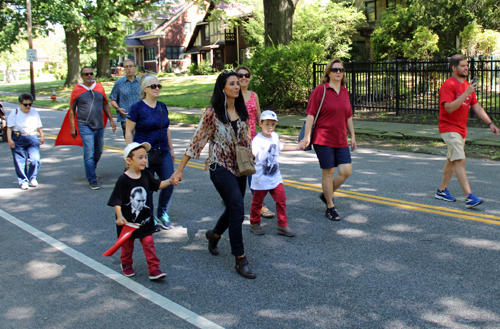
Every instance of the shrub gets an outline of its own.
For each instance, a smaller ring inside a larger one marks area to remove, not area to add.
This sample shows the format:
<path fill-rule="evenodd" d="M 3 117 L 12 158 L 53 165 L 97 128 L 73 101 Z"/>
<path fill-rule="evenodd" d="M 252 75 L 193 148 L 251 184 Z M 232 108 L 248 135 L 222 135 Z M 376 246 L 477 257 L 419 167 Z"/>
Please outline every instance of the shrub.
<path fill-rule="evenodd" d="M 312 42 L 302 41 L 294 41 L 288 45 L 281 45 L 259 49 L 246 64 L 252 71 L 253 78 L 249 89 L 254 91 L 258 94 L 262 105 L 280 109 L 295 107 L 304 107 L 312 91 L 312 63 L 321 61 L 324 55 L 323 46 Z"/>
<path fill-rule="evenodd" d="M 214 73 L 214 69 L 211 67 L 211 63 L 209 61 L 205 60 L 203 60 L 198 67 L 199 74 L 204 75 L 209 75 Z"/>
<path fill-rule="evenodd" d="M 197 63 L 192 63 L 188 68 L 188 72 L 187 70 L 188 75 L 199 75 L 198 71 L 198 67 Z"/>
<path fill-rule="evenodd" d="M 188 68 L 188 75 L 210 75 L 214 73 L 214 69 L 211 67 L 211 63 L 207 60 L 203 60 L 200 64 L 200 65 L 195 64 L 197 63 L 192 63 Z"/>

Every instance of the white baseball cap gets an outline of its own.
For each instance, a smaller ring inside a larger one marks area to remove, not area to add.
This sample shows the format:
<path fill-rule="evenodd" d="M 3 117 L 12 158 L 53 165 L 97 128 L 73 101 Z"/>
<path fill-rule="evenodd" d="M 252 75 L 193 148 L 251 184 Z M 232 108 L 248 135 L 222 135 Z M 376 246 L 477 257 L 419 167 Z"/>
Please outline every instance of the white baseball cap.
<path fill-rule="evenodd" d="M 143 146 L 148 152 L 151 148 L 151 145 L 147 142 L 139 143 L 135 142 L 131 142 L 133 143 L 128 144 L 124 150 L 124 159 L 125 161 L 128 157 L 131 151 L 132 151 L 141 146 Z"/>
<path fill-rule="evenodd" d="M 278 120 L 278 118 L 275 112 L 270 110 L 266 110 L 262 112 L 260 117 L 260 121 L 268 120 L 272 120 L 277 122 Z"/>

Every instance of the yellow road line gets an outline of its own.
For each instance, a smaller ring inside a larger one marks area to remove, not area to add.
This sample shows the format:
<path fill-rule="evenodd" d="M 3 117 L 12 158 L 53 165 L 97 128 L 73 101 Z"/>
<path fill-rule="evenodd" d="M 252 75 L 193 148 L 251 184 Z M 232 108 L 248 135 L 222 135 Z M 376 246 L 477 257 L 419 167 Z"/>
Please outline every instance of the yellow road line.
<path fill-rule="evenodd" d="M 353 199 L 396 207 L 408 210 L 418 211 L 457 218 L 492 224 L 496 225 L 500 225 L 500 217 L 486 214 L 478 214 L 456 209 L 452 209 L 443 207 L 424 204 L 384 197 L 363 193 L 344 190 L 336 190 L 336 195 Z M 284 179 L 284 185 L 304 190 L 308 190 L 318 192 L 322 192 L 321 186 L 307 183 Z M 190 162 L 186 166 L 197 169 L 205 170 L 205 164 L 203 163 Z M 116 147 L 108 146 L 104 146 L 104 149 L 113 152 L 119 153 L 123 152 L 123 149 Z M 49 134 L 44 134 L 46 138 L 55 139 L 57 136 Z M 176 160 L 175 163 L 179 164 L 180 160 Z"/>

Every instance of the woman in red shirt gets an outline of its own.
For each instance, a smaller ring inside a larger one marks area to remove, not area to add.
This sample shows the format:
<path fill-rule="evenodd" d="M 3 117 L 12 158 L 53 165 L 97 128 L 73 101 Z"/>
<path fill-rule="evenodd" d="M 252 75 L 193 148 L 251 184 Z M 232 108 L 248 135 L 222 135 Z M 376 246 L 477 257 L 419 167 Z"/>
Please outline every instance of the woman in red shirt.
<path fill-rule="evenodd" d="M 351 151 L 356 150 L 356 144 L 352 116 L 352 110 L 349 98 L 349 93 L 345 86 L 345 70 L 342 63 L 339 59 L 333 59 L 326 67 L 321 80 L 322 84 L 316 87 L 311 95 L 306 112 L 305 138 L 300 143 L 302 149 L 312 142 L 322 170 L 322 186 L 323 192 L 319 197 L 327 206 L 325 216 L 331 220 L 339 221 L 340 217 L 335 209 L 333 197 L 334 191 L 338 189 L 352 173 L 352 165 L 346 131 L 347 130 L 351 138 Z M 325 93 L 324 101 L 316 122 L 312 140 L 310 140 L 310 134 L 315 117 L 324 94 Z M 338 167 L 338 173 L 334 176 L 335 167 Z"/>

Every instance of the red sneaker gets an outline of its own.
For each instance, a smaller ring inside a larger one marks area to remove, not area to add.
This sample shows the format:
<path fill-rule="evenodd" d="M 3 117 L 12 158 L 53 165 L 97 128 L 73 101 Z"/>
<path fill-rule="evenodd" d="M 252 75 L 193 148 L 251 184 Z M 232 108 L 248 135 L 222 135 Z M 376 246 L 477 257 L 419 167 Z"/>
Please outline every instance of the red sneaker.
<path fill-rule="evenodd" d="M 152 280 L 156 280 L 164 278 L 167 276 L 166 274 L 158 269 L 155 270 L 149 274 L 149 279 Z"/>
<path fill-rule="evenodd" d="M 122 264 L 121 266 L 123 275 L 127 277 L 131 277 L 135 275 L 135 271 L 133 270 L 132 265 L 124 265 Z"/>

